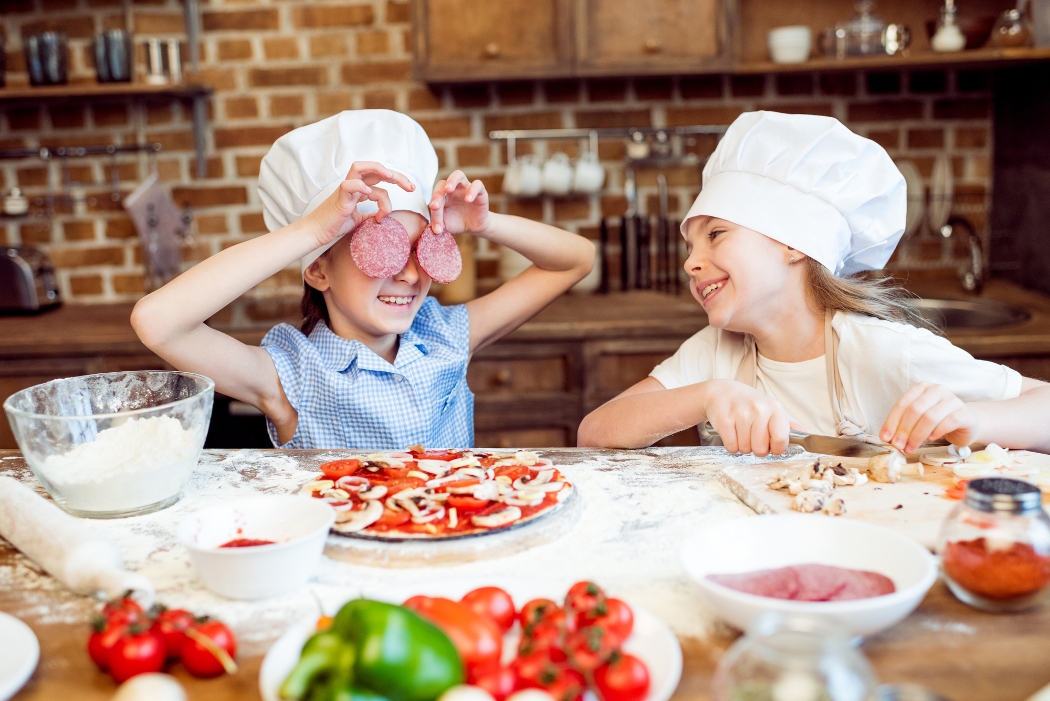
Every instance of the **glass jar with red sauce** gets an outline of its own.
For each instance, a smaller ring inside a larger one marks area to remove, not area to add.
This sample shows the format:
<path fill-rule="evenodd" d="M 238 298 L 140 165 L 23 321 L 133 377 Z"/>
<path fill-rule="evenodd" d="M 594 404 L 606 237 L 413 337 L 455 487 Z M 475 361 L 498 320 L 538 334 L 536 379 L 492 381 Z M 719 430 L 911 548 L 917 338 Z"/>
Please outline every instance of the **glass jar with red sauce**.
<path fill-rule="evenodd" d="M 1021 480 L 994 477 L 970 480 L 964 500 L 955 508 L 942 526 L 937 548 L 945 581 L 955 596 L 968 605 L 990 612 L 1018 611 L 1033 607 L 1042 602 L 1050 580 L 1050 520 L 1042 507 L 1042 492 L 1037 486 Z"/>

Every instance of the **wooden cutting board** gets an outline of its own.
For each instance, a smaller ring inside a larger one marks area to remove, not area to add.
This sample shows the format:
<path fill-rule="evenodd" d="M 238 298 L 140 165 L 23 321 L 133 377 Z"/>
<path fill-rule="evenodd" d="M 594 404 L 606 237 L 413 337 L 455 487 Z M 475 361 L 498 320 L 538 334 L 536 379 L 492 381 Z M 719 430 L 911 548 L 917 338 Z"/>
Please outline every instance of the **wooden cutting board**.
<path fill-rule="evenodd" d="M 845 499 L 847 514 L 835 517 L 812 513 L 813 518 L 852 518 L 887 527 L 915 539 L 931 550 L 935 548 L 940 526 L 959 501 L 945 497 L 946 490 L 954 488 L 957 480 L 950 467 L 924 466 L 925 476 L 915 474 L 915 465 L 909 465 L 900 481 L 894 484 L 868 483 L 858 487 L 842 486 L 835 488 L 835 494 Z M 792 497 L 788 492 L 770 489 L 768 485 L 782 470 L 795 475 L 814 461 L 810 459 L 727 467 L 721 474 L 722 482 L 748 506 L 760 514 L 794 513 L 790 506 Z M 1026 468 L 1039 467 L 1043 474 L 1028 479 L 1045 485 L 1046 473 L 1050 473 L 1050 455 L 1016 451 Z M 867 460 L 831 458 L 848 467 L 856 467 L 863 471 Z"/>

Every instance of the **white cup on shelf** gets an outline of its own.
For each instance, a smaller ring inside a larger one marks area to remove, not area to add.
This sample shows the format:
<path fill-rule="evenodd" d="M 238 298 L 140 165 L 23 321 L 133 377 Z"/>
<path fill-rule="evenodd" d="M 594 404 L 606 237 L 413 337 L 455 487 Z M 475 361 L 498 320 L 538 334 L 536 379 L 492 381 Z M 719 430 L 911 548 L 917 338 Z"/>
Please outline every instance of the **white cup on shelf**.
<path fill-rule="evenodd" d="M 796 25 L 779 27 L 769 31 L 767 37 L 769 53 L 773 62 L 780 64 L 793 64 L 806 62 L 810 55 L 812 44 L 812 32 L 808 26 Z"/>
<path fill-rule="evenodd" d="M 542 190 L 542 171 L 534 156 L 526 155 L 518 158 L 509 164 L 504 176 L 503 191 L 508 194 L 517 196 L 532 197 L 540 194 Z"/>
<path fill-rule="evenodd" d="M 544 164 L 542 174 L 542 188 L 545 193 L 551 195 L 565 195 L 571 191 L 574 177 L 574 171 L 568 156 L 564 153 L 554 153 Z"/>
<path fill-rule="evenodd" d="M 600 192 L 604 184 L 605 178 L 605 172 L 598 160 L 597 154 L 590 152 L 580 157 L 575 166 L 573 181 L 573 191 L 577 193 L 592 194 Z"/>

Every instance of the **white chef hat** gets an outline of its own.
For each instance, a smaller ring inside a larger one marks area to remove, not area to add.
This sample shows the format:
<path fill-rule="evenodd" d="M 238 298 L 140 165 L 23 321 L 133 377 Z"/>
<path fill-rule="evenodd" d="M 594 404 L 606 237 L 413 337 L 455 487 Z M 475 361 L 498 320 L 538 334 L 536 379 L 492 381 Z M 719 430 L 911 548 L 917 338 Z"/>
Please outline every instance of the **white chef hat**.
<path fill-rule="evenodd" d="M 264 221 L 269 231 L 283 227 L 310 213 L 336 190 L 355 161 L 375 161 L 406 176 L 415 186 L 415 191 L 407 192 L 395 184 L 383 183 L 377 185 L 387 191 L 393 210 L 406 210 L 418 213 L 429 221 L 430 215 L 428 205 L 438 170 L 438 158 L 428 136 L 419 124 L 406 115 L 388 110 L 348 110 L 315 123 L 295 129 L 277 140 L 261 162 L 258 190 L 264 209 Z M 332 244 L 312 252 L 300 261 L 303 271 Z M 358 211 L 368 214 L 377 211 L 377 204 L 369 200 L 358 204 Z"/>
<path fill-rule="evenodd" d="M 839 276 L 884 267 L 904 231 L 906 210 L 906 187 L 904 178 L 881 146 L 850 131 L 835 118 L 760 111 L 742 114 L 730 126 L 704 168 L 702 190 L 688 212 L 681 229 L 684 236 L 689 219 L 703 215 L 723 219 L 754 230 L 810 256 Z"/>

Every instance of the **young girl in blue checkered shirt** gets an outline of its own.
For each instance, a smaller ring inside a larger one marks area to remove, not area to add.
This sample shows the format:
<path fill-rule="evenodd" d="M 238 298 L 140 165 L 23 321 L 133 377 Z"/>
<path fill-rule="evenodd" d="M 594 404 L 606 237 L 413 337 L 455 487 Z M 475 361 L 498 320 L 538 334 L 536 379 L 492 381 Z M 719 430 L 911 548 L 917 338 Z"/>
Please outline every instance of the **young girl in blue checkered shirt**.
<path fill-rule="evenodd" d="M 488 211 L 488 195 L 481 181 L 470 182 L 459 170 L 435 184 L 438 157 L 421 127 L 407 116 L 384 110 L 348 111 L 289 133 L 276 142 L 262 164 L 258 190 L 270 233 L 232 247 L 203 261 L 137 304 L 130 320 L 143 343 L 176 368 L 212 377 L 218 391 L 262 410 L 274 445 L 285 448 L 401 449 L 417 443 L 440 448 L 473 446 L 473 396 L 465 382 L 469 355 L 509 333 L 583 278 L 592 268 L 595 248 L 587 239 L 540 223 Z M 432 281 L 416 258 L 416 244 L 429 222 L 435 235 L 468 233 L 519 252 L 534 264 L 493 292 L 463 305 L 443 306 L 427 295 Z M 284 323 L 273 328 L 256 348 L 206 325 L 206 320 L 247 291 L 299 260 L 304 280 L 303 321 L 298 329 Z M 380 222 L 388 217 L 404 226 L 412 251 L 402 269 L 386 277 L 371 277 L 361 269 L 389 262 L 389 249 L 354 242 L 353 232 L 372 215 Z"/>

